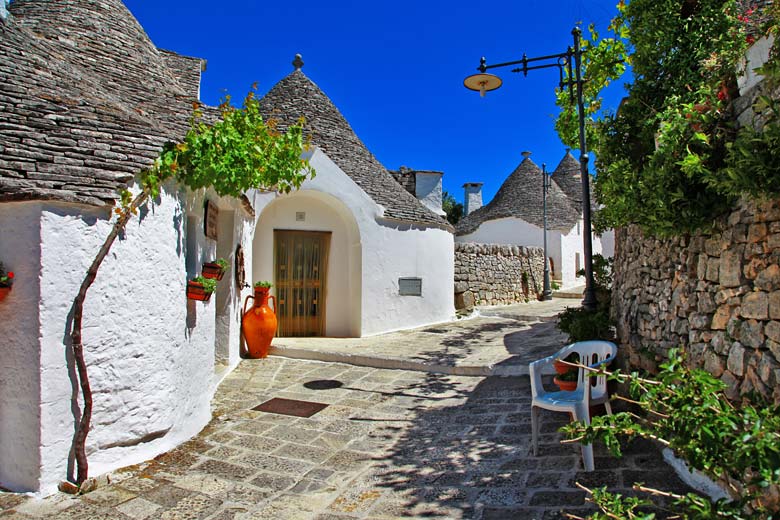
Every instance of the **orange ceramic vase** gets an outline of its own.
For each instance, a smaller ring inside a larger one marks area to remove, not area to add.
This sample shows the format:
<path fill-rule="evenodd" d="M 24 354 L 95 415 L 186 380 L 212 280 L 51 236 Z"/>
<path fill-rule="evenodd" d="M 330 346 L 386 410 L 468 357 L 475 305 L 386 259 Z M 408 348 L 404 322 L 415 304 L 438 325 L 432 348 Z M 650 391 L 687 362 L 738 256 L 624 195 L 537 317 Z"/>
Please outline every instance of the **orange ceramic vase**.
<path fill-rule="evenodd" d="M 242 323 L 242 331 L 246 342 L 249 358 L 264 358 L 268 355 L 271 343 L 277 329 L 277 318 L 275 312 L 269 305 L 269 299 L 273 301 L 275 310 L 276 305 L 274 296 L 269 296 L 269 289 L 264 287 L 256 287 L 253 295 L 247 296 L 244 305 Z M 254 301 L 252 307 L 247 311 L 246 306 L 251 297 Z"/>

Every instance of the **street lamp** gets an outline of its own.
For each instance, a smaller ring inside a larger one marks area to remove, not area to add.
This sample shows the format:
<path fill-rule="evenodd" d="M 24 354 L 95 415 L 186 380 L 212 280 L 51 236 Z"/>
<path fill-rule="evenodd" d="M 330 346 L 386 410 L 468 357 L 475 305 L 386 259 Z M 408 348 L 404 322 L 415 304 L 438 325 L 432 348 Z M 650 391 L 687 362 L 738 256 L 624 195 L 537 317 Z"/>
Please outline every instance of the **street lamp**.
<path fill-rule="evenodd" d="M 550 282 L 550 277 L 547 244 L 547 195 L 549 191 L 551 180 L 550 176 L 546 173 L 546 164 L 542 162 L 543 198 L 543 248 L 544 260 L 543 283 L 542 301 L 548 301 L 552 299 L 552 294 Z"/>
<path fill-rule="evenodd" d="M 464 85 L 467 89 L 478 91 L 483 98 L 486 92 L 499 88 L 503 82 L 498 76 L 486 73 L 490 69 L 521 65 L 510 72 L 522 72 L 525 77 L 530 70 L 558 67 L 560 81 L 559 85 L 561 89 L 568 88 L 573 102 L 575 98 L 578 106 L 580 163 L 583 200 L 583 216 L 585 233 L 583 234 L 586 286 L 582 306 L 593 311 L 596 306 L 595 288 L 593 276 L 592 257 L 591 217 L 588 159 L 585 132 L 585 120 L 583 94 L 582 63 L 582 50 L 580 46 L 581 29 L 575 27 L 572 31 L 574 45 L 563 53 L 531 58 L 524 54 L 521 60 L 490 65 L 486 65 L 486 59 L 482 57 L 478 69 L 480 73 L 469 76 L 464 81 Z"/>

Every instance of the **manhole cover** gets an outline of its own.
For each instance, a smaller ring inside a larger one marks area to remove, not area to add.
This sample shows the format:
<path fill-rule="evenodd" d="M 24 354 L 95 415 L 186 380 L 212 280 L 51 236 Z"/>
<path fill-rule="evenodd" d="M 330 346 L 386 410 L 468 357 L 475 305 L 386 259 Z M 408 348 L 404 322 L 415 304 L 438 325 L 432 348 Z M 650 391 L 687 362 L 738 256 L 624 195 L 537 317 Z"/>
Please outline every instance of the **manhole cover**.
<path fill-rule="evenodd" d="M 310 417 L 329 406 L 327 404 L 297 400 L 278 398 L 274 398 L 253 408 L 253 410 L 271 413 L 301 417 Z"/>
<path fill-rule="evenodd" d="M 304 388 L 315 390 L 321 390 L 334 389 L 339 388 L 343 386 L 343 382 L 336 380 L 312 380 L 314 381 L 309 381 L 303 384 Z"/>

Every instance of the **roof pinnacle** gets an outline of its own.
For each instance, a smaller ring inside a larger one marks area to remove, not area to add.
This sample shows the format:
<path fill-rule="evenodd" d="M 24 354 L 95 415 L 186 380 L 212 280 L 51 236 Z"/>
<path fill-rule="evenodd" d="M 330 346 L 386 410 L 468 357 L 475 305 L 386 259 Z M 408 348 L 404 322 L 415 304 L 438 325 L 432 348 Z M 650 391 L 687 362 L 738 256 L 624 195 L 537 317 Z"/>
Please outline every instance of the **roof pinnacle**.
<path fill-rule="evenodd" d="M 296 71 L 301 69 L 302 68 L 304 64 L 301 54 L 296 54 L 294 59 L 292 63 Z"/>

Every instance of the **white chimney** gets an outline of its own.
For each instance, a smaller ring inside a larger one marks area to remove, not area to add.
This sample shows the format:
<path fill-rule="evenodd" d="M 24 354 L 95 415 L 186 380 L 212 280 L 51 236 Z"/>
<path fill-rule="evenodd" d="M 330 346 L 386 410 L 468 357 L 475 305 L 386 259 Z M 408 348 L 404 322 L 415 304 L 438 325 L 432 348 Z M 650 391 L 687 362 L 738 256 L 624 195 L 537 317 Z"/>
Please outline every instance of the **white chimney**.
<path fill-rule="evenodd" d="M 436 214 L 442 216 L 446 215 L 442 208 L 442 182 L 443 172 L 419 170 L 415 170 L 415 195 L 418 200 Z"/>
<path fill-rule="evenodd" d="M 464 200 L 464 216 L 470 214 L 483 206 L 482 195 L 482 189 L 483 183 L 465 183 L 463 187 L 465 191 Z"/>

